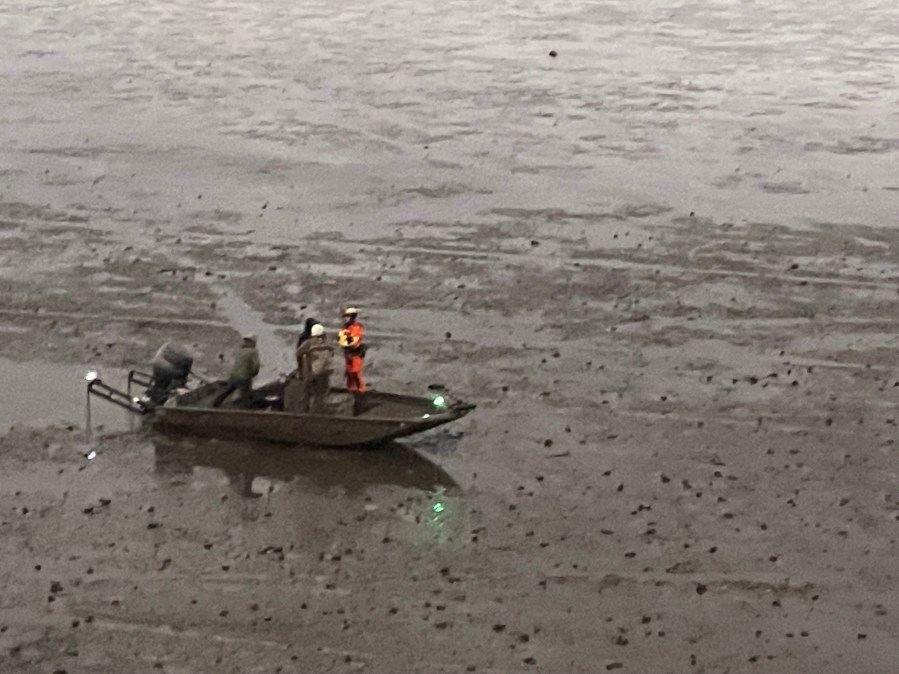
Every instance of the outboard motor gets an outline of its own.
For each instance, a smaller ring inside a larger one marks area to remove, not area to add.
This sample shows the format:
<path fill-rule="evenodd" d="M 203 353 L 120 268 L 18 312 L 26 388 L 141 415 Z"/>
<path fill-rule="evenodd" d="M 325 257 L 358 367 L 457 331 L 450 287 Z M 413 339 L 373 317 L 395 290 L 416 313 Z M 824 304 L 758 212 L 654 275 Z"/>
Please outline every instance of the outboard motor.
<path fill-rule="evenodd" d="M 185 386 L 193 363 L 193 358 L 189 351 L 184 346 L 170 340 L 162 346 L 151 361 L 152 371 L 152 378 L 146 392 L 147 399 L 156 406 L 164 403 L 175 389 Z"/>

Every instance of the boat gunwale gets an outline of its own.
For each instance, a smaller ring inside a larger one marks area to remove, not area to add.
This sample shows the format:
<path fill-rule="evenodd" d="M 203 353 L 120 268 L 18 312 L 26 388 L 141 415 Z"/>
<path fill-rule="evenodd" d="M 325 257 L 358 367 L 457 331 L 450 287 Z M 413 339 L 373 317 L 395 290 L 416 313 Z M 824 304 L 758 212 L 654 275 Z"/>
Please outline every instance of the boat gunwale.
<path fill-rule="evenodd" d="M 428 417 L 418 416 L 413 418 L 405 417 L 371 417 L 342 414 L 328 414 L 304 412 L 293 412 L 271 409 L 258 409 L 234 407 L 216 407 L 192 404 L 185 405 L 177 404 L 180 398 L 196 393 L 199 389 L 195 389 L 185 394 L 173 398 L 173 405 L 161 405 L 154 410 L 166 414 L 166 410 L 180 410 L 184 411 L 222 413 L 259 416 L 267 416 L 274 415 L 299 419 L 332 420 L 366 422 L 380 422 L 398 424 L 431 424 L 434 419 L 445 419 L 451 422 L 466 415 L 477 406 L 463 401 L 456 401 L 433 413 L 427 413 Z M 386 391 L 372 390 L 364 394 L 374 399 L 381 398 L 390 400 L 403 401 L 422 405 L 433 404 L 432 400 L 423 396 L 417 396 Z M 350 393 L 346 388 L 332 387 L 330 393 Z"/>
<path fill-rule="evenodd" d="M 256 418 L 271 416 L 323 420 L 333 420 L 363 422 L 374 422 L 416 424 L 428 424 L 437 419 L 445 418 L 452 420 L 465 416 L 472 408 L 470 406 L 461 410 L 449 410 L 428 415 L 427 417 L 406 418 L 394 417 L 369 417 L 340 414 L 319 414 L 266 409 L 265 410 L 233 408 L 220 408 L 189 405 L 174 405 L 172 406 L 161 406 L 155 409 L 156 414 L 160 413 L 164 416 L 172 412 L 194 412 L 248 416 Z"/>

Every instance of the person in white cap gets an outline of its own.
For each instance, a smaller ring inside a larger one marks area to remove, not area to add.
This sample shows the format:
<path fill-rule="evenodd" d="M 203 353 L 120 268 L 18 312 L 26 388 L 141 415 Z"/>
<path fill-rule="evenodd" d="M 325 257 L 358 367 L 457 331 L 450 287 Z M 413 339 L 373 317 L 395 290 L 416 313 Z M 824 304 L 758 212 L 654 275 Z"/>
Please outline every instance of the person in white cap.
<path fill-rule="evenodd" d="M 242 343 L 229 376 L 228 385 L 216 398 L 213 403 L 213 407 L 219 407 L 229 395 L 236 390 L 240 391 L 240 404 L 246 404 L 249 400 L 253 378 L 257 375 L 260 369 L 260 357 L 256 346 L 257 340 L 256 335 L 248 334 L 242 337 Z"/>
<path fill-rule="evenodd" d="M 300 411 L 307 412 L 318 412 L 322 410 L 330 387 L 330 378 L 333 367 L 334 347 L 327 343 L 324 327 L 319 323 L 315 323 L 310 329 L 310 336 L 296 349 L 296 354 L 298 369 L 298 376 L 302 383 L 302 391 L 299 403 Z"/>

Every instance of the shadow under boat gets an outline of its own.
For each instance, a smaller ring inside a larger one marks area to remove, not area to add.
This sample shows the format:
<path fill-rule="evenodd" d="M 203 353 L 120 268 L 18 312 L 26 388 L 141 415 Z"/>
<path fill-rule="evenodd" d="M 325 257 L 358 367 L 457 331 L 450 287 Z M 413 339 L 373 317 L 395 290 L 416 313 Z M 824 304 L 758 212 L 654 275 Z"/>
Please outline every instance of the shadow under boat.
<path fill-rule="evenodd" d="M 339 487 L 358 492 L 373 485 L 390 485 L 426 491 L 459 489 L 458 485 L 446 471 L 411 448 L 393 441 L 375 449 L 348 449 L 338 452 L 312 446 L 299 453 L 282 444 L 262 441 L 246 441 L 184 438 L 158 434 L 154 438 L 156 473 L 171 477 L 189 474 L 197 466 L 220 470 L 227 476 L 232 487 L 244 496 L 253 497 L 261 495 L 258 487 L 254 486 L 258 478 L 285 483 L 298 479 L 319 489 Z"/>

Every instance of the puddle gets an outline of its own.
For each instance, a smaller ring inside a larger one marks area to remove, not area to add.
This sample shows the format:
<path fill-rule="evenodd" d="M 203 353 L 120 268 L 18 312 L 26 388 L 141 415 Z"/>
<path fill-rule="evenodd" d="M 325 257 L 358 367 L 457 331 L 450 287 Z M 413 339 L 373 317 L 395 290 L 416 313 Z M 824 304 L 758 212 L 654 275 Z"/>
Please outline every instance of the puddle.
<path fill-rule="evenodd" d="M 157 436 L 153 438 L 156 472 L 169 478 L 182 476 L 187 479 L 202 469 L 215 469 L 225 475 L 233 488 L 246 498 L 265 496 L 294 481 L 299 481 L 301 485 L 310 484 L 319 489 L 341 488 L 351 491 L 361 491 L 370 486 L 390 485 L 427 491 L 458 489 L 458 485 L 445 470 L 410 448 L 397 443 L 378 449 L 357 450 L 345 449 L 336 450 L 295 447 L 264 443 L 206 440 Z"/>
<path fill-rule="evenodd" d="M 0 379 L 4 387 L 3 403 L 0 407 L 0 434 L 4 434 L 14 425 L 44 426 L 55 423 L 69 424 L 84 428 L 86 416 L 86 387 L 85 374 L 91 368 L 83 365 L 61 365 L 37 361 L 17 362 L 0 358 Z M 94 431 L 127 431 L 133 421 L 130 414 L 103 401 L 94 399 L 91 404 L 92 424 Z M 112 384 L 117 386 L 126 379 L 126 373 L 105 369 L 102 373 Z"/>
<path fill-rule="evenodd" d="M 290 326 L 274 326 L 265 322 L 260 312 L 256 312 L 238 296 L 231 292 L 226 292 L 218 298 L 217 305 L 232 326 L 241 334 L 251 333 L 257 335 L 257 346 L 261 362 L 261 370 L 257 382 L 288 374 L 295 369 L 296 365 L 293 343 L 275 334 L 275 330 L 287 329 L 299 333 L 302 325 Z"/>

